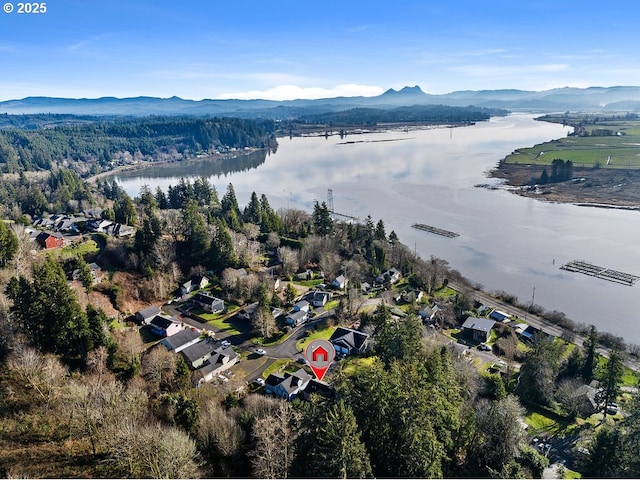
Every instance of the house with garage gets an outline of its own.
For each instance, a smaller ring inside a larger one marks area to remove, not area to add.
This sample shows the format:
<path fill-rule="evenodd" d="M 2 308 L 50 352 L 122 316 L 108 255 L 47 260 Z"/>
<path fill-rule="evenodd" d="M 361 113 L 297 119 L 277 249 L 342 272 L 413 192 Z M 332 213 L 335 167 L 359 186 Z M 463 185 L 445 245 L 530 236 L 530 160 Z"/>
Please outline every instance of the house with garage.
<path fill-rule="evenodd" d="M 297 326 L 307 321 L 308 317 L 308 312 L 301 310 L 297 311 L 293 311 L 289 313 L 285 319 L 285 324 L 292 326 Z"/>
<path fill-rule="evenodd" d="M 183 328 L 182 324 L 174 318 L 160 314 L 154 317 L 149 323 L 150 326 L 153 333 L 159 336 L 166 337 L 171 336 L 181 331 Z"/>
<path fill-rule="evenodd" d="M 167 350 L 177 353 L 200 341 L 200 332 L 194 329 L 188 328 L 163 339 L 160 343 L 167 348 Z"/>
<path fill-rule="evenodd" d="M 148 325 L 153 318 L 161 313 L 161 309 L 156 305 L 152 305 L 135 313 L 135 319 L 139 324 Z"/>
<path fill-rule="evenodd" d="M 361 354 L 365 352 L 369 343 L 369 335 L 356 330 L 343 327 L 338 327 L 329 339 L 329 340 L 334 346 L 336 353 L 347 355 Z"/>
<path fill-rule="evenodd" d="M 314 308 L 319 308 L 324 307 L 331 298 L 331 293 L 322 291 L 316 290 L 313 294 L 311 298 L 311 302 Z"/>
<path fill-rule="evenodd" d="M 224 301 L 214 296 L 207 292 L 199 292 L 192 298 L 192 302 L 198 305 L 207 312 L 212 313 L 219 313 L 224 311 L 225 307 Z"/>
<path fill-rule="evenodd" d="M 485 318 L 468 317 L 462 325 L 463 332 L 475 341 L 483 343 L 489 341 L 491 330 L 496 322 L 493 320 Z"/>
<path fill-rule="evenodd" d="M 230 368 L 238 362 L 239 358 L 238 354 L 234 351 L 232 347 L 226 347 L 228 348 L 214 350 L 212 354 L 202 367 L 201 367 L 194 372 L 193 378 L 195 385 L 200 385 L 206 382 L 209 382 L 222 373 Z"/>
<path fill-rule="evenodd" d="M 284 376 L 279 374 L 270 374 L 265 381 L 265 392 L 268 394 L 291 401 L 303 392 L 311 380 L 311 375 L 301 368 L 294 373 L 285 373 Z"/>
<path fill-rule="evenodd" d="M 182 284 L 181 289 L 181 294 L 184 295 L 191 292 L 202 289 L 209 285 L 209 280 L 206 276 L 199 275 L 193 276 L 186 282 Z"/>
<path fill-rule="evenodd" d="M 400 271 L 395 268 L 391 268 L 391 269 L 383 271 L 382 273 L 375 278 L 375 283 L 382 285 L 385 284 L 394 284 L 398 282 L 402 276 Z"/>
<path fill-rule="evenodd" d="M 348 279 L 343 275 L 339 275 L 339 276 L 335 278 L 331 284 L 334 288 L 339 289 L 345 289 L 348 283 Z"/>
<path fill-rule="evenodd" d="M 294 312 L 301 311 L 306 312 L 308 313 L 310 308 L 310 304 L 308 301 L 304 300 L 300 300 L 293 306 L 293 310 Z"/>
<path fill-rule="evenodd" d="M 200 368 L 207 362 L 214 353 L 215 349 L 215 341 L 210 338 L 206 338 L 182 350 L 181 352 L 190 368 L 195 370 Z"/>

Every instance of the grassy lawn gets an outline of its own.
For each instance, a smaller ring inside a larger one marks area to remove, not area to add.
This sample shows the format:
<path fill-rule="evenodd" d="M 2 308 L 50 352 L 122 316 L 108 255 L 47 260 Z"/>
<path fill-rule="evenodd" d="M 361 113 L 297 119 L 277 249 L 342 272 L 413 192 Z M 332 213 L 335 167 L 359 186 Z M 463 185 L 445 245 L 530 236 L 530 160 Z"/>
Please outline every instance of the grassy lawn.
<path fill-rule="evenodd" d="M 323 329 L 312 331 L 310 335 L 302 339 L 297 342 L 296 346 L 298 350 L 303 352 L 306 347 L 308 343 L 316 339 L 321 339 L 328 340 L 338 327 L 328 327 Z"/>
<path fill-rule="evenodd" d="M 267 378 L 270 374 L 278 372 L 284 369 L 284 368 L 292 362 L 288 359 L 277 359 L 270 365 L 264 370 L 262 374 L 262 378 Z"/>
<path fill-rule="evenodd" d="M 268 338 L 263 338 L 259 337 L 252 340 L 254 344 L 264 346 L 272 346 L 280 344 L 284 342 L 290 335 L 290 333 L 288 334 L 283 331 L 279 331 L 279 332 L 272 336 Z"/>
<path fill-rule="evenodd" d="M 295 284 L 303 287 L 312 288 L 319 284 L 324 283 L 324 279 L 320 278 L 316 279 L 308 280 L 293 280 L 292 283 L 296 283 Z"/>
<path fill-rule="evenodd" d="M 238 335 L 242 333 L 239 326 L 235 324 L 231 316 L 219 317 L 206 322 L 223 332 L 229 333 L 231 335 Z"/>
<path fill-rule="evenodd" d="M 339 300 L 335 299 L 337 300 L 332 300 L 326 303 L 324 307 L 324 310 L 328 310 L 333 309 L 337 307 L 339 303 Z"/>
<path fill-rule="evenodd" d="M 65 246 L 60 249 L 53 250 L 50 252 L 58 254 L 59 257 L 64 258 L 70 258 L 79 256 L 83 256 L 96 253 L 100 250 L 99 249 L 98 244 L 92 239 L 83 242 Z"/>
<path fill-rule="evenodd" d="M 350 376 L 360 374 L 371 367 L 378 358 L 375 356 L 361 358 L 359 357 L 354 357 L 344 360 L 343 363 L 344 364 L 342 370 L 346 375 Z"/>

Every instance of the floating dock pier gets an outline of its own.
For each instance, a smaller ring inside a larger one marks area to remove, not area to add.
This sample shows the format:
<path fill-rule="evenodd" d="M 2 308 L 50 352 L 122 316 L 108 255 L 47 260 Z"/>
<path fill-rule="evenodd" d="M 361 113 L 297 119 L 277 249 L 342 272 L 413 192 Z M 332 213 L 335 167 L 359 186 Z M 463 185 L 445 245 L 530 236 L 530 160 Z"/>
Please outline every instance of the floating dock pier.
<path fill-rule="evenodd" d="M 578 260 L 575 260 L 560 267 L 563 270 L 580 273 L 617 283 L 632 286 L 640 277 L 626 273 L 602 267 Z"/>
<path fill-rule="evenodd" d="M 412 225 L 412 227 L 421 230 L 425 231 L 450 238 L 454 238 L 459 236 L 459 234 L 455 232 L 444 230 L 439 228 L 424 224 L 416 224 L 418 223 Z"/>

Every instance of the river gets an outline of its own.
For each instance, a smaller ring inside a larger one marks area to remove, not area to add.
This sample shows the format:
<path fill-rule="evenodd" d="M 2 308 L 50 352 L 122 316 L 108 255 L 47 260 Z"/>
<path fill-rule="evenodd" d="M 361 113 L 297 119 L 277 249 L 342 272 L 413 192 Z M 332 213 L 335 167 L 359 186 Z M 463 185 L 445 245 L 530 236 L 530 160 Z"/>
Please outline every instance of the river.
<path fill-rule="evenodd" d="M 370 214 L 375 221 L 382 217 L 388 232 L 395 230 L 403 243 L 415 249 L 424 259 L 432 255 L 445 259 L 471 281 L 482 285 L 486 291 L 504 290 L 517 295 L 522 303 L 530 303 L 535 289 L 535 302 L 546 309 L 563 311 L 569 318 L 621 336 L 628 342 L 640 344 L 640 321 L 635 317 L 640 304 L 639 285 L 630 287 L 558 269 L 564 263 L 577 259 L 640 276 L 639 212 L 614 210 L 544 202 L 515 195 L 506 191 L 477 188 L 476 184 L 498 184 L 499 180 L 486 178 L 486 173 L 502 158 L 514 150 L 564 136 L 570 131 L 561 125 L 535 121 L 530 114 L 512 114 L 468 127 L 427 129 L 329 137 L 280 138 L 277 154 L 254 154 L 237 172 L 227 164 L 197 160 L 120 174 L 113 178 L 132 196 L 136 196 L 144 183 L 152 188 L 176 185 L 180 176 L 206 175 L 222 196 L 228 183 L 233 183 L 239 202 L 247 202 L 252 191 L 266 194 L 273 208 L 294 207 L 310 211 L 314 200 L 327 200 L 327 189 L 332 189 L 335 211 L 363 218 Z M 423 223 L 459 233 L 459 237 L 447 238 L 412 229 L 412 223 Z"/>

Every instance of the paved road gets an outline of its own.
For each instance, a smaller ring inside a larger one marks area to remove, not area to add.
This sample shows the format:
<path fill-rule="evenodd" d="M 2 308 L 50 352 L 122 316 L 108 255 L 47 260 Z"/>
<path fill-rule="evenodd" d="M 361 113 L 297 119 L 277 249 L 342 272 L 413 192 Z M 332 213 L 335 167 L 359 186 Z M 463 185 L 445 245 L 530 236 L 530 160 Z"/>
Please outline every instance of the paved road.
<path fill-rule="evenodd" d="M 508 304 L 486 293 L 479 290 L 471 289 L 471 296 L 476 299 L 487 305 L 498 309 L 508 314 L 523 319 L 526 323 L 547 333 L 561 338 L 564 331 L 564 329 L 555 325 L 543 318 L 525 311 L 517 307 Z M 634 359 L 626 358 L 625 365 L 629 368 L 640 373 L 640 363 Z M 584 338 L 576 333 L 571 342 L 583 348 L 584 345 Z M 608 359 L 610 351 L 608 348 L 598 347 L 597 352 Z M 450 287 L 459 292 L 468 291 L 468 289 L 459 286 L 453 283 L 449 283 Z"/>

